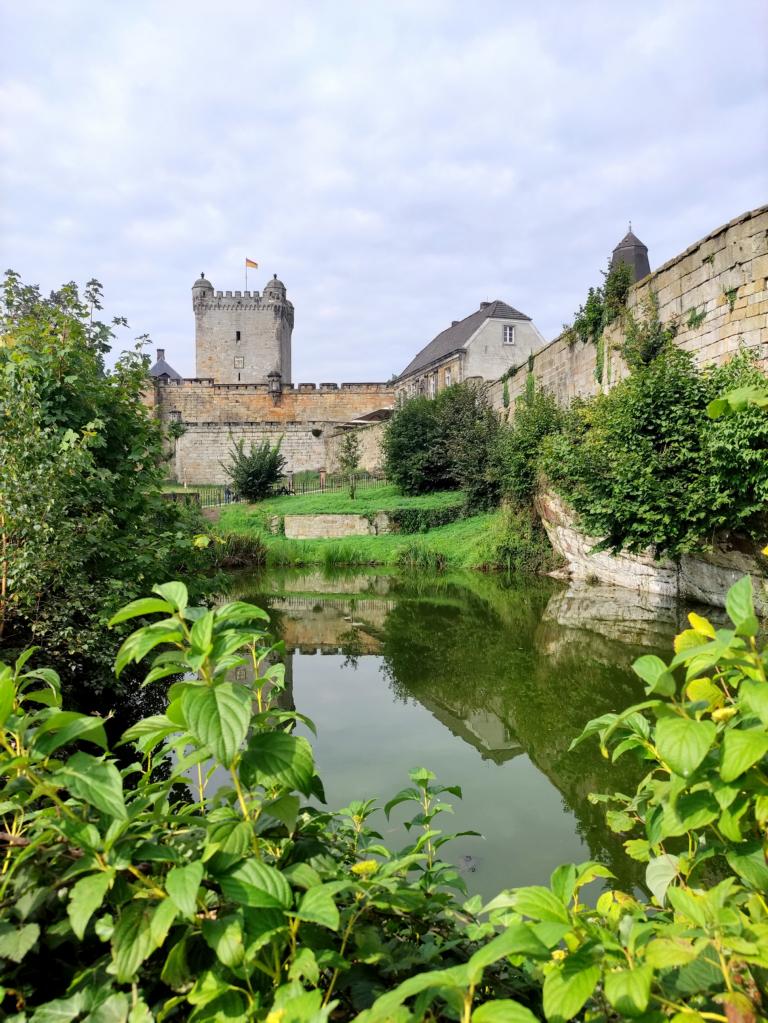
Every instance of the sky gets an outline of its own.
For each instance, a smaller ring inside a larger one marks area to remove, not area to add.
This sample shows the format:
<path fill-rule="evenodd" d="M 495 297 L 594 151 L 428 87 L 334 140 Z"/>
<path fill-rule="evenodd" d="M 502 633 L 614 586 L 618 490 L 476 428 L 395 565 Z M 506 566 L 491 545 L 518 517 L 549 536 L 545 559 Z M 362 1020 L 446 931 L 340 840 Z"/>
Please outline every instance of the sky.
<path fill-rule="evenodd" d="M 260 262 L 248 285 L 259 290 L 277 272 L 295 306 L 293 381 L 385 381 L 440 331 L 487 300 L 502 299 L 529 315 L 548 340 L 571 318 L 629 225 L 648 247 L 652 269 L 735 216 L 768 201 L 768 9 L 763 0 L 645 0 L 643 4 L 553 0 L 214 0 L 115 3 L 111 0 L 0 0 L 0 262 L 47 291 L 68 280 L 103 282 L 106 314 L 127 316 L 119 347 L 146 333 L 182 376 L 195 375 L 191 285 L 202 270 L 218 290 L 242 289 L 245 256 Z"/>

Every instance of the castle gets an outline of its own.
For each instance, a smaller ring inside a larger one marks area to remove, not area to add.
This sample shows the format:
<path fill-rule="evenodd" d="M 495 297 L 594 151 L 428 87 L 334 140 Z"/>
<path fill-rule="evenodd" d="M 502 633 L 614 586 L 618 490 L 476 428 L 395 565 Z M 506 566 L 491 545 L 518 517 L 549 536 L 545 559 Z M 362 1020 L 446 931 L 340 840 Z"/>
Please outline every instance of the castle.
<path fill-rule="evenodd" d="M 158 359 L 150 371 L 155 381 L 149 400 L 163 424 L 180 423 L 171 468 L 177 481 L 189 483 L 226 482 L 222 461 L 227 462 L 233 443 L 243 438 L 247 444 L 282 439 L 281 446 L 289 471 L 333 469 L 340 431 L 351 424 L 362 426 L 388 417 L 394 404 L 394 389 L 385 383 L 291 383 L 291 346 L 295 312 L 283 283 L 274 276 L 261 291 L 216 291 L 203 273 L 192 286 L 192 305 L 195 321 L 196 377 L 184 380 L 166 361 L 164 350 L 158 350 Z M 375 469 L 379 461 L 378 446 L 362 443 L 362 466 Z"/>

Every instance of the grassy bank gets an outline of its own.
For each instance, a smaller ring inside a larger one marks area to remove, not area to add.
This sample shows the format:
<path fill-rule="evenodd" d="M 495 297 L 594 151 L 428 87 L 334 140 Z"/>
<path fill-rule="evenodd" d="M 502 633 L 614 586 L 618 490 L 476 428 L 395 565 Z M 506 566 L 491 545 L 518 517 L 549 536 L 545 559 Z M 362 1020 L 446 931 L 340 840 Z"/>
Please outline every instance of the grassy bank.
<path fill-rule="evenodd" d="M 249 532 L 253 530 L 267 530 L 270 520 L 277 516 L 309 514 L 333 514 L 354 513 L 362 515 L 398 511 L 402 509 L 433 511 L 462 508 L 464 504 L 464 494 L 458 491 L 439 492 L 416 497 L 405 497 L 392 485 L 378 487 L 359 490 L 354 500 L 350 499 L 347 492 L 319 493 L 303 495 L 289 495 L 272 498 L 251 505 L 233 504 L 222 509 L 220 522 L 223 532 Z"/>
<path fill-rule="evenodd" d="M 484 569 L 536 572 L 551 567 L 551 551 L 542 530 L 520 516 L 503 510 L 464 517 L 464 495 L 460 492 L 442 492 L 416 497 L 404 497 L 392 485 L 361 493 L 353 500 L 343 493 L 277 497 L 254 505 L 232 505 L 222 508 L 217 529 L 225 541 L 222 547 L 222 566 L 229 567 L 256 565 L 283 567 L 311 565 L 338 566 L 376 566 L 447 570 Z M 286 515 L 350 513 L 372 515 L 380 511 L 387 512 L 398 531 L 386 534 L 327 539 L 295 540 L 271 531 L 270 524 Z"/>

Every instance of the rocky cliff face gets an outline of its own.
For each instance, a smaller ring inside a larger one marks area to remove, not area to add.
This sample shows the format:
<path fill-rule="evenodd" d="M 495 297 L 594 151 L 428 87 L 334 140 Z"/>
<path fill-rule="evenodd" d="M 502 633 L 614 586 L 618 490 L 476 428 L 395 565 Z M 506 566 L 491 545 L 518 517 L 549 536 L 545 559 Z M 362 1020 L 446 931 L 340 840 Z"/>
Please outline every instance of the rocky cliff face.
<path fill-rule="evenodd" d="M 575 513 L 556 493 L 545 491 L 536 496 L 536 508 L 555 551 L 565 559 L 570 577 L 575 580 L 596 580 L 609 585 L 627 588 L 643 594 L 685 599 L 724 608 L 727 590 L 746 573 L 752 576 L 757 607 L 764 613 L 768 613 L 768 581 L 757 559 L 739 551 L 718 551 L 697 555 L 683 555 L 678 563 L 665 559 L 656 561 L 650 552 L 637 555 L 627 553 L 613 554 L 607 551 L 593 552 L 600 538 L 588 536 L 579 530 Z"/>

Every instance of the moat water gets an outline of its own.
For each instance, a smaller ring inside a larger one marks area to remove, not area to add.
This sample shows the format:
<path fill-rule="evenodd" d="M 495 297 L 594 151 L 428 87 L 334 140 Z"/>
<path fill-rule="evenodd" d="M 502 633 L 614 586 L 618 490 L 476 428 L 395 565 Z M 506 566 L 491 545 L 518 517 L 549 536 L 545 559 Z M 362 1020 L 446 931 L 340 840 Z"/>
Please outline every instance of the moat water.
<path fill-rule="evenodd" d="M 274 630 L 286 643 L 287 700 L 316 723 L 315 751 L 329 806 L 338 808 L 353 800 L 376 796 L 381 805 L 408 782 L 408 770 L 421 765 L 435 772 L 440 783 L 461 785 L 463 800 L 453 800 L 455 813 L 441 818 L 444 831 L 475 829 L 483 838 L 462 837 L 446 848 L 446 857 L 461 869 L 470 890 L 488 895 L 512 885 L 544 883 L 558 863 L 595 858 L 606 862 L 626 886 L 639 879 L 623 853 L 622 838 L 605 828 L 603 807 L 589 802 L 590 793 L 631 790 L 640 772 L 628 757 L 614 765 L 602 758 L 594 741 L 568 753 L 569 744 L 591 717 L 621 709 L 642 696 L 642 686 L 631 670 L 631 661 L 644 652 L 668 653 L 683 610 L 615 588 L 565 586 L 545 581 L 512 581 L 476 573 L 457 576 L 392 575 L 374 571 L 326 574 L 316 569 L 233 575 L 231 596 L 254 601 L 269 610 Z M 391 846 L 405 845 L 404 807 L 394 810 L 391 823 L 381 813 L 372 822 Z"/>

